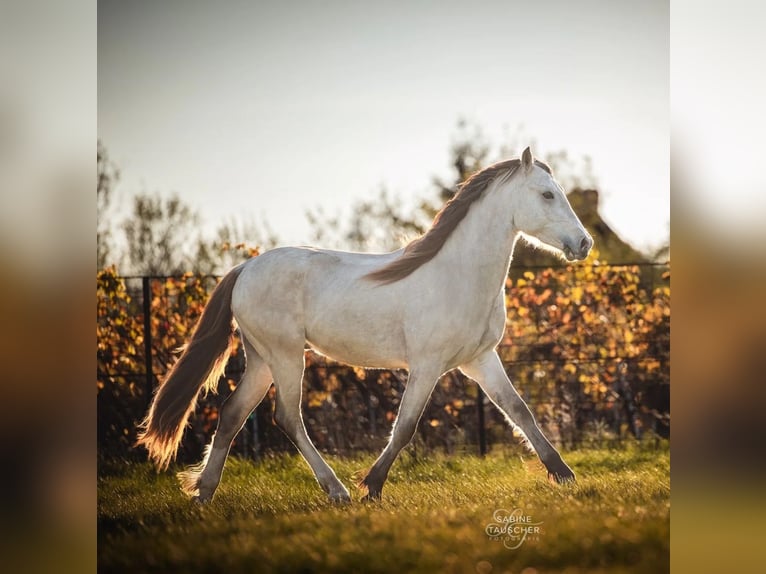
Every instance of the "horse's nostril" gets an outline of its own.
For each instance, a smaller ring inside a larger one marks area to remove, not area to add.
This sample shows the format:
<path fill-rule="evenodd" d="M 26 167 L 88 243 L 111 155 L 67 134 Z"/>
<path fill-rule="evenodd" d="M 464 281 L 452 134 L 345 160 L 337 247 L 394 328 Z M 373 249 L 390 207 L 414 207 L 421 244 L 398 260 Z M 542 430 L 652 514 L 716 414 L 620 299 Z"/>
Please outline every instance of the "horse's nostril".
<path fill-rule="evenodd" d="M 582 251 L 586 251 L 590 246 L 590 241 L 588 237 L 584 237 L 581 242 L 580 244 L 580 248 Z"/>

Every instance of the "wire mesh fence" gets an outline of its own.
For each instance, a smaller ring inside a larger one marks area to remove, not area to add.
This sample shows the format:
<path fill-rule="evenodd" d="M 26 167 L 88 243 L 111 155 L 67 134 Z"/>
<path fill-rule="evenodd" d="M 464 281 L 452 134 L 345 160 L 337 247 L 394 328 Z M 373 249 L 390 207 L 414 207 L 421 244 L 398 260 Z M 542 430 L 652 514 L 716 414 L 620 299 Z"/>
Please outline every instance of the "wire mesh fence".
<path fill-rule="evenodd" d="M 570 449 L 591 444 L 602 445 L 650 437 L 669 437 L 669 369 L 670 265 L 645 263 L 625 265 L 586 265 L 555 268 L 515 268 L 507 281 L 507 330 L 498 350 L 511 380 L 537 417 L 538 423 L 552 442 Z M 184 344 L 218 278 L 210 276 L 153 277 L 120 277 L 112 270 L 102 270 L 97 277 L 98 320 L 97 327 L 98 448 L 100 457 L 143 459 L 144 453 L 133 448 L 137 424 L 145 413 L 155 388 L 175 359 L 177 349 Z M 321 451 L 342 454 L 378 450 L 384 447 L 406 383 L 406 371 L 369 370 L 343 365 L 307 350 L 302 410 L 310 436 Z M 412 449 L 483 454 L 491 449 L 516 449 L 519 442 L 501 413 L 488 401 L 476 384 L 454 369 L 441 378 L 420 421 Z M 178 454 L 181 461 L 197 460 L 214 431 L 220 407 L 243 374 L 246 361 L 241 346 L 229 361 L 216 393 L 201 398 Z M 257 457 L 266 452 L 292 450 L 292 444 L 273 423 L 274 387 L 247 420 L 232 446 L 232 452 L 244 457 Z"/>

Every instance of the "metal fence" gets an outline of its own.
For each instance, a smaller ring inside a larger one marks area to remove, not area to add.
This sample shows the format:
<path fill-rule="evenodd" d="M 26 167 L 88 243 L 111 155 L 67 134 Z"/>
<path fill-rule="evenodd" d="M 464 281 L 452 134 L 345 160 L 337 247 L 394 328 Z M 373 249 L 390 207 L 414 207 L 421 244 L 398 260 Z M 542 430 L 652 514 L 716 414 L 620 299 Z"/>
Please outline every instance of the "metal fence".
<path fill-rule="evenodd" d="M 646 353 L 640 355 L 578 356 L 575 360 L 531 352 L 506 361 L 506 369 L 518 388 L 552 442 L 572 448 L 595 443 L 600 445 L 644 438 L 648 434 L 655 437 L 669 437 L 669 325 L 655 333 Z M 406 382 L 406 371 L 361 371 L 309 353 L 304 381 L 304 415 L 309 434 L 321 450 L 341 454 L 380 449 L 384 444 Z M 163 348 L 152 320 L 163 300 L 157 293 L 173 277 L 121 277 L 131 301 L 130 308 L 141 328 L 141 348 L 136 350 L 136 356 L 143 356 L 142 369 L 105 369 L 98 362 L 99 454 L 104 457 L 143 457 L 131 447 L 137 422 L 143 417 L 162 372 L 157 367 L 158 354 L 166 358 L 172 350 Z M 516 449 L 518 444 L 511 428 L 474 383 L 453 370 L 441 379 L 421 420 L 413 448 L 417 450 L 443 449 L 449 452 L 458 450 L 483 455 L 491 448 Z M 178 455 L 182 461 L 198 459 L 216 424 L 218 410 L 244 371 L 245 360 L 240 350 L 229 362 L 218 392 L 201 399 Z M 273 390 L 246 421 L 231 450 L 242 457 L 256 457 L 266 452 L 293 449 L 291 443 L 273 424 Z M 574 381 L 537 386 L 533 382 L 550 376 L 546 373 L 563 373 L 573 363 L 577 369 L 615 373 L 602 397 L 597 399 L 584 395 Z M 642 264 L 613 266 L 617 274 L 620 269 L 637 269 L 643 289 L 649 292 L 666 281 L 667 264 Z M 527 343 L 517 340 L 514 345 L 500 344 L 501 357 L 507 358 Z M 541 272 L 541 268 L 514 268 L 513 277 L 523 277 L 525 272 Z M 216 283 L 216 277 L 194 278 L 207 284 L 207 291 Z M 648 363 L 659 366 L 647 381 L 645 368 Z"/>

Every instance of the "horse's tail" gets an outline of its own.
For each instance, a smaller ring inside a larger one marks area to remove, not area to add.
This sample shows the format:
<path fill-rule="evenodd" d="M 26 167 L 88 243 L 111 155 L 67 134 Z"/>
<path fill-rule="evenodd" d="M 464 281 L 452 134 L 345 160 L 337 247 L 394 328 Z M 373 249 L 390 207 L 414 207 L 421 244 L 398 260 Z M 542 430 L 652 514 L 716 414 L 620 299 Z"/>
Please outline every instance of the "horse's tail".
<path fill-rule="evenodd" d="M 230 271 L 215 288 L 194 330 L 190 341 L 154 396 L 148 412 L 141 425 L 136 445 L 144 445 L 158 469 L 165 469 L 175 457 L 188 419 L 196 405 L 196 400 L 201 389 L 214 390 L 230 355 L 235 347 L 233 317 L 231 306 L 233 288 L 243 268 L 240 264 Z"/>

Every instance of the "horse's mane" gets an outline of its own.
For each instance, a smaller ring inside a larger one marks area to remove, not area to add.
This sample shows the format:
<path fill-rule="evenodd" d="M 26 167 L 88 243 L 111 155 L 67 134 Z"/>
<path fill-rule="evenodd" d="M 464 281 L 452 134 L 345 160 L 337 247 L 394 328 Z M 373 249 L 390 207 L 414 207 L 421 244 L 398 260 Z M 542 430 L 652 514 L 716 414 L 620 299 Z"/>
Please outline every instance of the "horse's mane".
<path fill-rule="evenodd" d="M 381 268 L 364 276 L 383 283 L 391 283 L 402 279 L 433 258 L 440 250 L 462 219 L 466 216 L 471 205 L 481 198 L 491 182 L 498 178 L 507 179 L 513 176 L 521 164 L 521 159 L 515 158 L 495 163 L 473 174 L 460 184 L 456 193 L 437 214 L 430 229 L 423 235 L 409 243 L 400 257 Z M 550 166 L 536 159 L 535 164 L 551 174 Z"/>

